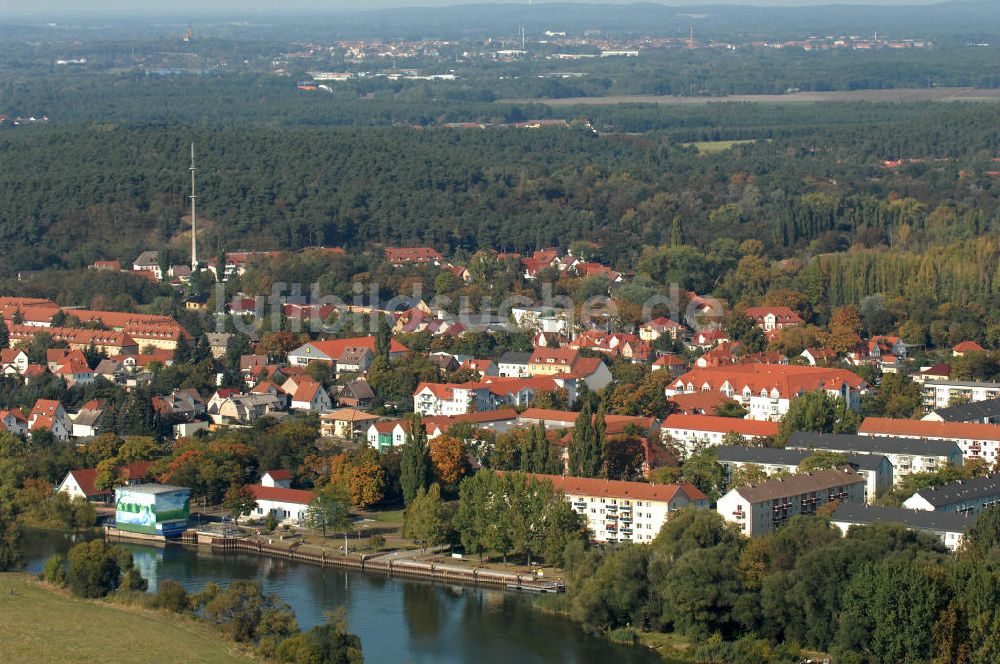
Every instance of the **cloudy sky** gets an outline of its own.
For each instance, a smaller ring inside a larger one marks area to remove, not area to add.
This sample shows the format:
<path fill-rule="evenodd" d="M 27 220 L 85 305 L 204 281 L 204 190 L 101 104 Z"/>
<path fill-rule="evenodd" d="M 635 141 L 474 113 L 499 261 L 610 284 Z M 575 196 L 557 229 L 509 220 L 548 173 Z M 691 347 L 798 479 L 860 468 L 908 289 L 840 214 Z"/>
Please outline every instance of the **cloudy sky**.
<path fill-rule="evenodd" d="M 77 13 L 93 10 L 129 11 L 135 13 L 175 13 L 189 11 L 201 13 L 231 13 L 267 11 L 327 11 L 384 8 L 398 6 L 442 6 L 460 4 L 490 4 L 493 0 L 200 0 L 32 0 L 28 3 L 21 0 L 0 0 L 0 10 L 51 12 L 69 11 Z M 933 4 L 949 0 L 667 0 L 660 4 L 677 5 L 720 4 L 743 5 L 802 6 L 836 4 L 896 5 Z M 593 2 L 610 0 L 582 0 Z M 540 3 L 546 0 L 534 0 Z M 522 0 L 525 5 L 529 0 Z"/>

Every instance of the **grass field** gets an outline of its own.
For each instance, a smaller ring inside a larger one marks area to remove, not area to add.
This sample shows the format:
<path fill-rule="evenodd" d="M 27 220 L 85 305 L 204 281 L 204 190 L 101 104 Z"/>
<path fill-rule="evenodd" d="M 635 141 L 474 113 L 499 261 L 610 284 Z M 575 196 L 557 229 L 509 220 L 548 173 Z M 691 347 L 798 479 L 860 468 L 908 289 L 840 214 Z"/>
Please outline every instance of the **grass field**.
<path fill-rule="evenodd" d="M 246 663 L 254 660 L 239 653 L 235 645 L 214 634 L 209 627 L 165 614 L 75 598 L 46 588 L 25 574 L 0 574 L 0 640 L 3 644 L 0 660 L 14 664 L 38 664 L 62 662 L 89 662 L 158 664 L 195 663 L 213 664 Z"/>
<path fill-rule="evenodd" d="M 755 142 L 754 140 L 728 140 L 724 141 L 706 141 L 683 144 L 687 147 L 695 147 L 700 154 L 712 154 L 726 151 L 736 145 L 751 144 Z"/>

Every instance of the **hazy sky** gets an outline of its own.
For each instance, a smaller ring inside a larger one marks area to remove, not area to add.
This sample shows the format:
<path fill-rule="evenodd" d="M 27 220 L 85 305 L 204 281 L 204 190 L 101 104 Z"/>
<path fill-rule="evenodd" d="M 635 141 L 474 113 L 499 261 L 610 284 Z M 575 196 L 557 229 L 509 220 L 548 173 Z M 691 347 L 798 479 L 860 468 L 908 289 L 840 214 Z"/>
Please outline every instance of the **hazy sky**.
<path fill-rule="evenodd" d="M 128 11 L 134 13 L 175 13 L 189 11 L 200 13 L 215 13 L 303 11 L 327 12 L 331 11 L 384 8 L 398 6 L 443 6 L 461 4 L 498 4 L 493 0 L 200 0 L 28 0 L 0 0 L 0 10 L 59 13 L 68 11 L 78 13 L 94 10 Z M 800 6 L 840 4 L 896 5 L 934 4 L 949 0 L 666 0 L 659 3 L 670 5 L 691 5 L 707 4 Z M 607 2 L 610 0 L 581 0 L 592 2 Z M 534 0 L 540 4 L 546 0 Z M 520 0 L 527 5 L 529 0 Z"/>

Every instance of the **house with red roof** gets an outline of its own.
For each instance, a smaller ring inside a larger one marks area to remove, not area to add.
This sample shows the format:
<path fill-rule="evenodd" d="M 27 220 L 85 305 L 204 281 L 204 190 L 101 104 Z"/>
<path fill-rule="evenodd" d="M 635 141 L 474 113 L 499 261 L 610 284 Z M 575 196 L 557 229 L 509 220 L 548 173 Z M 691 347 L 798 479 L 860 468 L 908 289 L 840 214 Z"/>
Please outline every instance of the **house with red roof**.
<path fill-rule="evenodd" d="M 664 336 L 676 340 L 685 334 L 686 328 L 682 325 L 666 317 L 659 317 L 649 321 L 639 327 L 639 338 L 644 341 L 648 342 L 652 342 L 657 340 Z"/>
<path fill-rule="evenodd" d="M 680 375 L 687 371 L 688 367 L 684 359 L 676 354 L 663 354 L 652 363 L 651 371 L 665 370 L 675 377 Z"/>
<path fill-rule="evenodd" d="M 98 469 L 95 468 L 69 470 L 57 489 L 58 492 L 68 493 L 72 497 L 81 497 L 89 501 L 110 502 L 114 496 L 113 489 L 98 489 L 96 484 Z M 127 485 L 136 484 L 145 482 L 153 461 L 139 461 L 117 468 L 115 474 L 117 483 Z"/>
<path fill-rule="evenodd" d="M 954 357 L 961 357 L 967 354 L 974 353 L 985 353 L 986 349 L 974 341 L 964 341 L 955 345 L 951 352 Z"/>
<path fill-rule="evenodd" d="M 837 353 L 831 349 L 823 347 L 818 348 L 808 348 L 802 351 L 800 355 L 811 366 L 830 366 L 836 363 L 838 359 Z"/>
<path fill-rule="evenodd" d="M 288 353 L 288 363 L 293 366 L 306 366 L 311 362 L 322 362 L 336 366 L 339 360 L 349 351 L 354 354 L 353 349 L 364 349 L 369 351 L 374 355 L 376 346 L 374 336 L 318 341 L 311 341 L 293 350 Z M 397 340 L 392 339 L 390 345 L 390 358 L 398 358 L 408 353 L 409 349 Z M 344 365 L 353 372 L 367 371 L 367 365 L 361 366 L 356 363 L 349 366 Z"/>
<path fill-rule="evenodd" d="M 16 435 L 21 436 L 27 435 L 29 428 L 28 420 L 19 408 L 5 410 L 0 410 L 0 431 L 7 431 Z"/>
<path fill-rule="evenodd" d="M 758 441 L 776 436 L 778 432 L 778 422 L 763 420 L 751 420 L 716 416 L 707 414 L 697 415 L 671 414 L 665 419 L 661 427 L 661 440 L 665 441 L 669 440 L 675 443 L 684 456 L 688 456 L 705 447 L 713 447 L 723 444 L 723 437 L 729 433 L 738 433 L 748 441 Z"/>
<path fill-rule="evenodd" d="M 788 307 L 782 306 L 764 306 L 760 307 L 746 307 L 745 314 L 754 320 L 759 328 L 766 332 L 794 327 L 804 324 L 803 319 Z"/>
<path fill-rule="evenodd" d="M 0 349 L 0 374 L 7 376 L 12 375 L 23 375 L 27 369 L 30 362 L 28 354 L 23 349 L 9 348 Z"/>
<path fill-rule="evenodd" d="M 861 394 L 869 387 L 857 374 L 844 369 L 766 364 L 741 364 L 737 365 L 694 369 L 679 377 L 666 388 L 667 397 L 701 391 L 719 391 L 749 410 L 748 418 L 758 420 L 779 420 L 787 413 L 791 400 L 808 392 L 822 390 L 828 394 L 844 399 L 850 409 L 859 410 Z"/>
<path fill-rule="evenodd" d="M 407 430 L 403 421 L 398 419 L 372 423 L 368 428 L 366 436 L 369 445 L 381 452 L 392 448 L 401 446 L 406 442 Z"/>
<path fill-rule="evenodd" d="M 332 409 L 332 401 L 327 391 L 322 384 L 307 376 L 303 376 L 295 380 L 295 390 L 291 395 L 290 409 L 318 412 Z"/>
<path fill-rule="evenodd" d="M 557 491 L 563 494 L 572 507 L 585 521 L 595 542 L 629 542 L 650 543 L 673 513 L 685 507 L 709 509 L 709 498 L 690 483 L 657 484 L 536 474 L 525 474 L 526 478 L 550 482 Z"/>
<path fill-rule="evenodd" d="M 314 500 L 316 494 L 312 491 L 287 488 L 279 486 L 247 485 L 248 489 L 252 492 L 256 500 L 256 506 L 252 513 L 246 518 L 261 519 L 272 513 L 281 523 L 296 525 L 304 522 L 309 504 Z"/>
<path fill-rule="evenodd" d="M 439 252 L 432 248 L 428 247 L 408 247 L 394 248 L 388 247 L 384 250 L 386 259 L 393 267 L 399 267 L 413 265 L 430 265 L 439 266 L 444 262 L 444 258 Z"/>

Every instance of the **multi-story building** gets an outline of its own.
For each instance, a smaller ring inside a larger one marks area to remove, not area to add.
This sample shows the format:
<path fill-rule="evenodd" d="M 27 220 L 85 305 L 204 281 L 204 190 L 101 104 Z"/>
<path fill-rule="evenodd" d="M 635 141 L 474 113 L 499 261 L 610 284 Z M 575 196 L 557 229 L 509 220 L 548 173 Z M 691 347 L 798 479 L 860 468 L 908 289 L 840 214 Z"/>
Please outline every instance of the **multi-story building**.
<path fill-rule="evenodd" d="M 288 353 L 288 363 L 293 366 L 305 366 L 312 362 L 321 362 L 333 365 L 351 349 L 366 349 L 374 353 L 375 349 L 375 337 L 364 337 L 313 341 L 293 350 Z M 408 352 L 408 348 L 393 338 L 390 343 L 390 357 L 397 358 Z M 361 352 L 356 350 L 348 353 L 355 364 L 349 367 L 353 370 L 357 370 L 355 354 Z"/>
<path fill-rule="evenodd" d="M 692 415 L 675 414 L 667 416 L 661 427 L 661 438 L 665 441 L 670 438 L 686 456 L 693 454 L 700 448 L 722 445 L 724 436 L 729 433 L 737 433 L 749 441 L 756 441 L 778 435 L 778 426 L 777 422 L 752 420 L 706 415 Z"/>
<path fill-rule="evenodd" d="M 982 458 L 992 467 L 1000 458 L 1000 425 L 963 422 L 943 422 L 869 417 L 865 419 L 859 428 L 859 434 L 878 437 L 895 436 L 903 436 L 930 441 L 938 441 L 957 444 L 965 459 Z"/>
<path fill-rule="evenodd" d="M 945 512 L 958 512 L 976 514 L 989 507 L 1000 504 L 1000 475 L 995 474 L 966 480 L 961 480 L 943 485 L 928 487 L 916 492 L 902 503 L 905 509 Z"/>
<path fill-rule="evenodd" d="M 944 380 L 925 381 L 922 386 L 924 398 L 924 405 L 930 409 L 945 408 L 951 405 L 954 399 L 961 402 L 976 402 L 1000 398 L 1000 383 Z"/>
<path fill-rule="evenodd" d="M 694 369 L 684 374 L 668 385 L 665 392 L 668 397 L 702 391 L 717 391 L 738 402 L 749 411 L 748 418 L 758 420 L 780 420 L 787 412 L 792 400 L 808 392 L 819 391 L 844 399 L 849 408 L 856 410 L 860 407 L 860 398 L 867 385 L 857 374 L 843 369 L 770 364 L 742 364 Z"/>
<path fill-rule="evenodd" d="M 737 524 L 745 535 L 758 536 L 774 531 L 795 515 L 813 515 L 821 506 L 834 501 L 860 505 L 864 503 L 864 477 L 852 471 L 843 469 L 832 469 L 801 474 L 784 479 L 771 480 L 755 485 L 750 485 L 734 488 L 717 501 L 717 511 L 725 520 Z"/>
<path fill-rule="evenodd" d="M 923 421 L 946 422 L 957 422 L 987 424 L 1000 424 L 1000 398 L 986 400 L 955 405 L 944 408 L 940 408 L 933 410 L 923 417 Z"/>
<path fill-rule="evenodd" d="M 585 518 L 595 542 L 648 542 L 654 539 L 671 514 L 682 508 L 690 506 L 702 509 L 709 508 L 709 499 L 690 483 L 658 484 L 533 474 L 535 479 L 551 481 L 555 489 L 563 493 L 575 511 Z"/>
<path fill-rule="evenodd" d="M 839 434 L 828 434 L 809 432 L 794 432 L 786 445 L 786 449 L 820 450 L 848 454 L 871 454 L 887 456 L 892 465 L 894 483 L 899 484 L 908 474 L 935 471 L 949 465 L 962 466 L 962 452 L 953 441 L 883 436 Z"/>
<path fill-rule="evenodd" d="M 746 466 L 758 466 L 769 477 L 775 474 L 796 474 L 802 461 L 814 454 L 809 450 L 750 447 L 734 445 L 723 445 L 715 448 L 718 463 L 722 466 L 724 481 L 728 485 L 735 471 Z M 865 503 L 872 503 L 878 496 L 893 487 L 893 468 L 888 458 L 882 455 L 870 454 L 846 454 L 843 465 L 848 466 L 865 478 Z"/>
<path fill-rule="evenodd" d="M 803 319 L 789 308 L 784 306 L 764 306 L 760 307 L 749 307 L 745 309 L 745 314 L 754 320 L 757 324 L 759 328 L 766 332 L 776 330 L 799 326 L 804 323 Z"/>
<path fill-rule="evenodd" d="M 975 517 L 963 513 L 947 512 L 933 512 L 878 506 L 861 506 L 854 504 L 840 504 L 831 518 L 831 523 L 839 528 L 845 536 L 852 526 L 865 526 L 877 523 L 901 523 L 908 529 L 927 533 L 938 537 L 944 546 L 953 551 L 961 547 L 966 531 L 975 523 Z"/>

